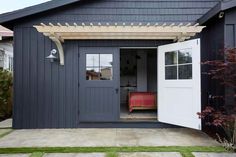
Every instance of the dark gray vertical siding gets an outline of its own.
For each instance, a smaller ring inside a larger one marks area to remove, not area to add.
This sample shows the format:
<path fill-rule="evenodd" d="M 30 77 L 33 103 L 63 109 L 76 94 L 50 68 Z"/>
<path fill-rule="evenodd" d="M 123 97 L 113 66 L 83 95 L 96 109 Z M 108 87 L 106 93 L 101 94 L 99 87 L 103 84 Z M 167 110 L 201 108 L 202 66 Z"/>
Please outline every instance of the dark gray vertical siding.
<path fill-rule="evenodd" d="M 228 48 L 235 48 L 236 46 L 236 13 L 236 9 L 234 8 L 227 10 L 225 14 L 225 47 Z M 235 102 L 235 99 L 231 96 L 235 94 L 235 93 L 234 89 L 227 87 L 225 89 L 225 95 L 226 97 L 225 102 L 230 113 L 233 110 Z"/>
<path fill-rule="evenodd" d="M 235 25 L 233 24 L 226 24 L 225 27 L 225 37 L 226 35 L 225 42 L 225 46 L 228 47 L 235 47 Z"/>
<path fill-rule="evenodd" d="M 31 65 L 29 63 L 31 59 L 30 58 L 30 29 L 28 28 L 24 28 L 22 32 L 23 32 L 23 44 L 22 51 L 23 51 L 22 55 L 23 59 L 22 57 L 23 63 L 22 61 L 23 66 L 22 73 L 22 80 L 23 88 L 21 89 L 23 92 L 23 104 L 22 108 L 23 112 L 23 127 L 25 128 L 29 128 L 30 125 L 30 121 L 32 120 L 32 117 L 30 117 L 31 111 L 30 110 L 31 108 L 29 100 L 30 100 L 30 95 L 29 95 L 31 91 L 30 88 L 29 79 L 30 81 L 30 67 Z M 28 119 L 29 116 L 30 118 Z"/>
<path fill-rule="evenodd" d="M 44 98 L 44 102 L 46 106 L 44 116 L 45 116 L 44 123 L 45 127 L 47 128 L 51 127 L 51 120 L 52 106 L 51 102 L 52 94 L 52 84 L 51 80 L 52 72 L 51 74 L 52 67 L 51 69 L 52 65 L 49 61 L 44 63 L 45 64 L 44 71 L 45 72 L 44 79 L 45 84 L 44 85 L 45 90 L 44 94 L 45 100 Z M 47 38 L 45 38 L 44 43 L 44 47 L 45 57 L 47 54 L 47 52 L 50 53 L 51 49 L 51 41 Z"/>
<path fill-rule="evenodd" d="M 52 86 L 51 87 L 53 90 L 51 94 L 52 94 L 52 99 L 51 101 L 52 105 L 52 109 L 51 113 L 52 119 L 51 123 L 52 123 L 51 127 L 54 128 L 56 128 L 58 125 L 59 116 L 58 115 L 58 109 L 61 107 L 58 107 L 58 102 L 59 94 L 58 96 L 59 90 L 59 82 L 58 80 L 59 74 L 58 72 L 59 68 L 57 64 L 52 64 L 51 70 L 52 69 L 51 73 L 51 77 L 52 83 L 51 81 Z M 56 48 L 56 46 L 54 45 L 52 45 L 52 49 Z"/>
<path fill-rule="evenodd" d="M 61 66 L 57 63 L 51 63 L 47 60 L 45 58 L 55 46 L 50 40 L 39 33 L 33 28 L 26 27 L 22 28 L 18 27 L 14 28 L 15 34 L 15 61 L 14 66 L 15 70 L 14 77 L 14 96 L 15 94 L 14 103 L 14 117 L 13 128 L 62 128 L 66 127 L 69 128 L 73 128 L 77 126 L 77 119 L 78 91 L 77 87 L 78 83 L 78 42 L 68 42 L 65 44 L 66 52 L 65 54 L 66 62 L 65 66 Z"/>
<path fill-rule="evenodd" d="M 201 60 L 202 62 L 212 60 L 218 59 L 222 59 L 222 55 L 221 57 L 220 52 L 224 47 L 224 19 L 220 19 L 216 17 L 204 24 L 205 25 L 207 26 L 203 31 L 200 36 L 201 38 Z M 213 100 L 208 98 L 211 95 L 216 95 L 223 94 L 224 90 L 225 89 L 219 88 L 216 85 L 217 82 L 211 79 L 211 77 L 203 73 L 208 72 L 209 68 L 208 66 L 204 65 L 201 68 L 202 75 L 201 76 L 201 90 L 202 106 L 204 109 L 204 106 L 208 105 L 208 102 Z"/>
<path fill-rule="evenodd" d="M 63 128 L 61 127 L 65 127 L 65 117 L 66 113 L 64 112 L 65 110 L 66 105 L 65 102 L 65 79 L 66 81 L 65 76 L 65 71 L 64 67 L 60 66 L 59 67 L 59 73 L 58 80 L 59 88 L 58 90 L 59 94 L 58 101 L 59 99 L 58 106 L 62 106 L 59 108 L 58 109 L 58 127 Z"/>
<path fill-rule="evenodd" d="M 37 125 L 37 115 L 38 113 L 36 109 L 35 108 L 37 108 L 37 84 L 38 80 L 37 73 L 37 61 L 38 57 L 37 48 L 37 34 L 36 30 L 30 29 L 30 40 L 31 44 L 30 49 L 30 75 L 29 79 L 30 78 L 29 82 L 30 86 L 30 93 L 29 100 L 30 100 L 29 104 L 34 104 L 36 105 L 34 109 L 34 106 L 32 105 L 30 105 L 30 117 L 32 117 L 32 118 L 29 125 L 33 127 L 36 127 Z"/>
<path fill-rule="evenodd" d="M 65 59 L 65 84 L 65 109 L 65 119 L 66 117 L 65 123 L 65 127 L 76 127 L 77 121 L 76 121 L 78 114 L 78 103 L 76 99 L 78 99 L 78 62 L 78 46 L 77 42 L 72 42 L 74 41 L 70 42 L 67 42 L 65 46 L 65 54 L 66 52 Z M 72 116 L 66 116 L 68 115 L 74 115 Z"/>
<path fill-rule="evenodd" d="M 234 7 L 233 9 L 227 10 L 225 14 L 225 41 L 226 47 L 236 47 L 236 31 L 235 33 L 236 25 L 236 11 Z"/>
<path fill-rule="evenodd" d="M 45 95 L 44 97 L 45 89 L 45 80 L 44 82 L 45 74 L 44 70 L 45 68 L 45 56 L 44 47 L 45 39 L 43 35 L 38 33 L 37 34 L 37 54 L 38 58 L 37 59 L 37 72 L 36 77 L 38 78 L 37 87 L 37 107 L 36 109 L 38 114 L 37 117 L 37 127 L 39 128 L 43 128 L 44 126 L 44 122 L 46 117 L 45 115 L 47 104 L 45 104 Z"/>

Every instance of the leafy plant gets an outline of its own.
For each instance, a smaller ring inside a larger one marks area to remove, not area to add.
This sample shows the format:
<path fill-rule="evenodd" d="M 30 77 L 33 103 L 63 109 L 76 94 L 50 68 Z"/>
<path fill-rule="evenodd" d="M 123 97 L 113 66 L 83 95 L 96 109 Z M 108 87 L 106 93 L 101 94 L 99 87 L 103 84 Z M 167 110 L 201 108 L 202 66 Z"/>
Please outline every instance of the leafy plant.
<path fill-rule="evenodd" d="M 0 70 L 0 120 L 3 120 L 7 118 L 11 117 L 12 113 L 12 97 L 13 99 L 12 88 L 13 84 L 12 73 L 9 72 L 4 70 Z"/>
<path fill-rule="evenodd" d="M 236 150 L 235 144 L 236 128 L 236 113 L 235 115 L 236 107 L 235 99 L 236 97 L 236 48 L 231 49 L 226 49 L 222 52 L 223 58 L 222 60 L 207 61 L 202 64 L 208 66 L 209 71 L 204 74 L 210 76 L 211 80 L 215 81 L 218 88 L 225 89 L 229 89 L 227 90 L 231 92 L 225 92 L 225 94 L 214 95 L 210 97 L 211 101 L 209 103 L 201 113 L 198 113 L 199 117 L 205 120 L 206 125 L 213 126 L 220 128 L 224 131 L 226 137 L 221 138 L 217 133 L 218 141 L 226 148 L 232 150 Z M 232 100 L 226 102 L 227 100 Z"/>

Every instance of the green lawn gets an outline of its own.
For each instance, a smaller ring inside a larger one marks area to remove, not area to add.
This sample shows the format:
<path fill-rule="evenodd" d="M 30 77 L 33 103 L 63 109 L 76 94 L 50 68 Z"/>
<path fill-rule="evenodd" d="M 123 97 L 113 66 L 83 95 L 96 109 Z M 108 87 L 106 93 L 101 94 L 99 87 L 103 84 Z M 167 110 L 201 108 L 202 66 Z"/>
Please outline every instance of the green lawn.
<path fill-rule="evenodd" d="M 31 157 L 40 157 L 45 153 L 96 153 L 98 152 L 107 154 L 107 157 L 117 157 L 117 153 L 120 152 L 177 152 L 181 153 L 183 157 L 194 157 L 191 152 L 215 152 L 219 153 L 228 152 L 222 147 L 188 147 L 172 146 L 168 146 L 166 147 L 52 147 L 32 148 L 0 148 L 0 154 L 8 154 L 27 153 L 32 154 Z"/>

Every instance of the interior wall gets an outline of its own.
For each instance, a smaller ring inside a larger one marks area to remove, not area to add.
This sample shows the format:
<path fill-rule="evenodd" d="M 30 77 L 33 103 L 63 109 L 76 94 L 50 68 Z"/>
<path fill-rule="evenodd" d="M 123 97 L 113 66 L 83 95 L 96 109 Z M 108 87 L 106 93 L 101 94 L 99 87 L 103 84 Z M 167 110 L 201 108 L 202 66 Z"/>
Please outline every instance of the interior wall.
<path fill-rule="evenodd" d="M 136 91 L 137 83 L 137 78 L 136 80 L 137 74 L 137 70 L 136 55 L 136 51 L 134 50 L 122 50 L 120 54 L 120 87 L 121 85 L 120 94 L 120 98 L 121 104 L 126 104 L 127 102 L 127 100 L 128 90 L 132 90 Z"/>
<path fill-rule="evenodd" d="M 137 50 L 137 58 L 138 56 L 137 61 L 137 91 L 140 92 L 146 92 L 147 90 L 147 52 L 144 50 Z"/>
<path fill-rule="evenodd" d="M 126 104 L 128 100 L 127 96 L 129 91 L 148 92 L 157 92 L 157 50 L 155 49 L 122 49 L 120 55 L 120 68 L 121 72 L 120 81 L 121 90 L 120 94 L 121 104 Z"/>
<path fill-rule="evenodd" d="M 147 54 L 147 90 L 150 92 L 157 92 L 157 80 L 158 82 L 157 77 L 157 50 L 151 50 L 153 51 L 149 51 L 151 52 Z"/>

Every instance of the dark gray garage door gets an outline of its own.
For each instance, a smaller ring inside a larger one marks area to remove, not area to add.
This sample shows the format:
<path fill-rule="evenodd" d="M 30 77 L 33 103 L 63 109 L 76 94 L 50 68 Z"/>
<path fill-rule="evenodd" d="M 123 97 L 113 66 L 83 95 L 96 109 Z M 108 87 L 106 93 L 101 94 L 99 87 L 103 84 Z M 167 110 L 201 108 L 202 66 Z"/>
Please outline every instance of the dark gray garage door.
<path fill-rule="evenodd" d="M 92 47 L 83 47 L 79 48 L 80 54 L 79 71 L 80 71 L 79 75 L 80 79 L 79 86 L 79 122 L 108 122 L 117 121 L 119 117 L 119 48 L 96 47 L 90 48 Z"/>

